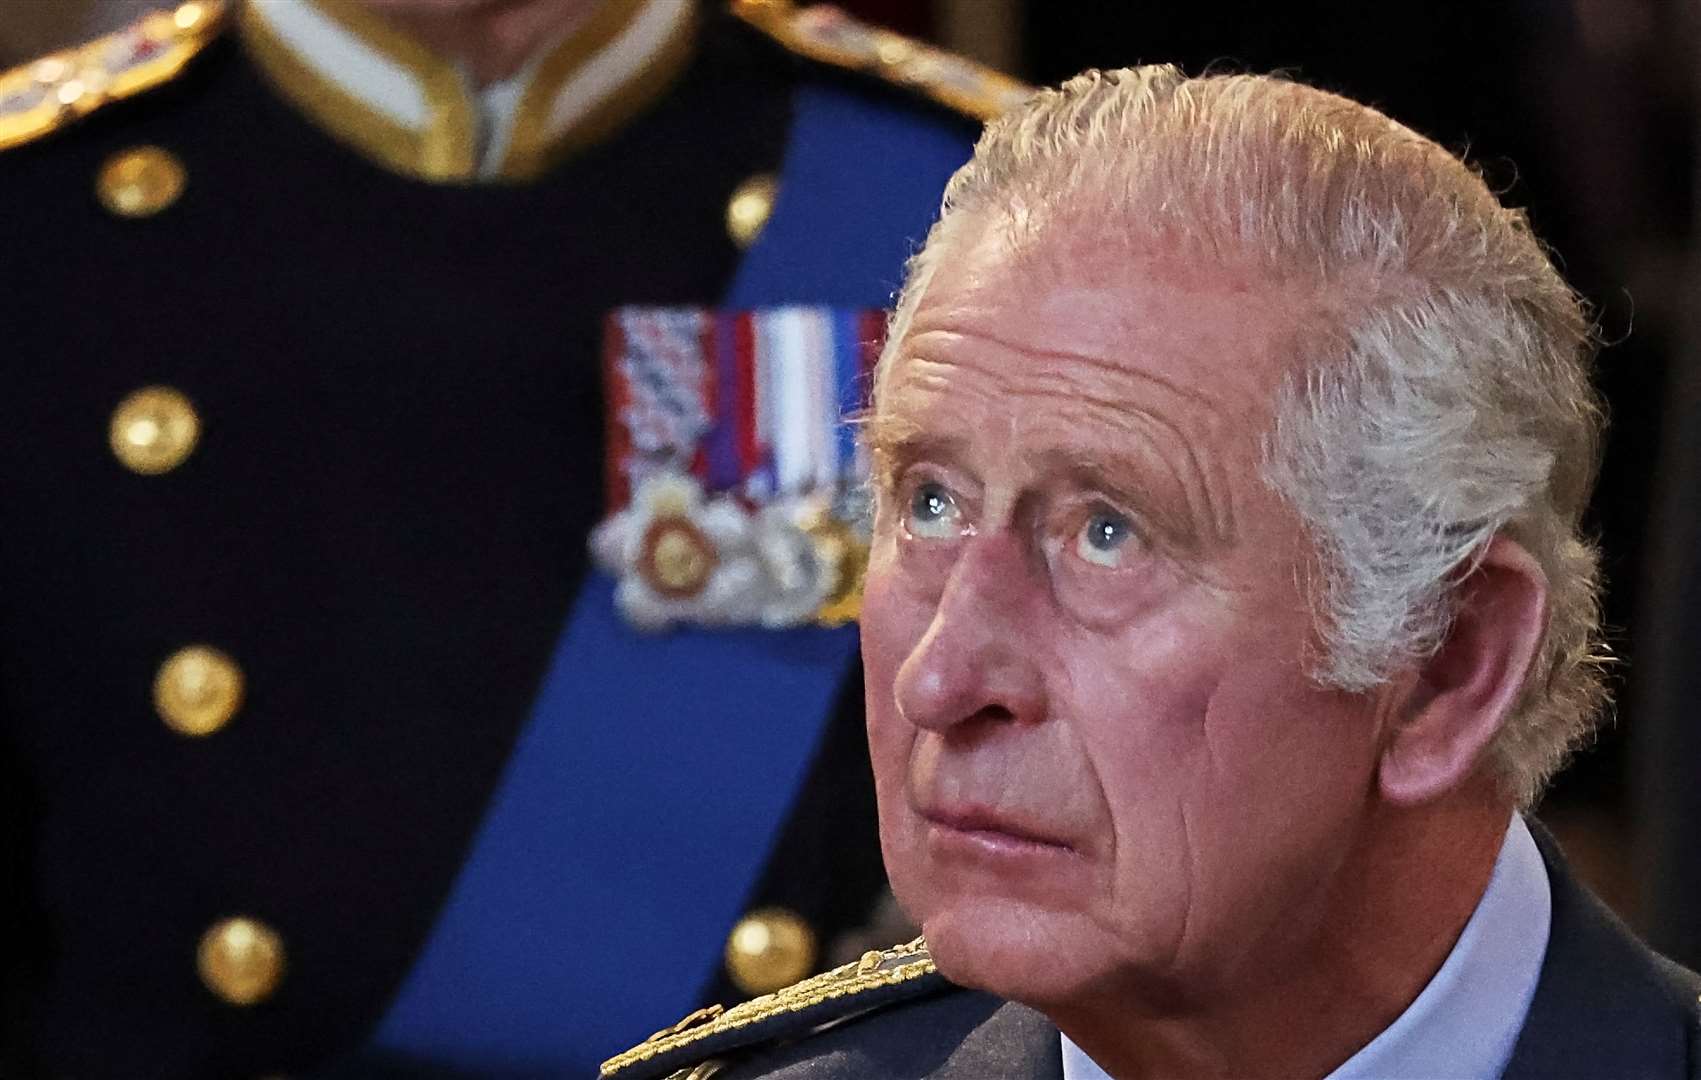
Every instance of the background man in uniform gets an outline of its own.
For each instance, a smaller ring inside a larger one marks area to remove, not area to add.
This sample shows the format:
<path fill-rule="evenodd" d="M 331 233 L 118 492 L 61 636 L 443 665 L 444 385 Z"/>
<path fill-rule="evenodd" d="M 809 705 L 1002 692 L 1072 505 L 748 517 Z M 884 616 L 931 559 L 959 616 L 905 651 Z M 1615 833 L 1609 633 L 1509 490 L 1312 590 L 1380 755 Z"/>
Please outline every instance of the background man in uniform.
<path fill-rule="evenodd" d="M 3 1065 L 6 1075 L 228 1076 L 300 1071 L 349 1052 L 476 1071 L 589 1069 L 604 1047 L 703 993 L 740 996 L 800 977 L 862 919 L 882 886 L 863 754 L 854 629 L 841 625 L 854 595 L 855 541 L 841 530 L 805 534 L 798 557 L 844 578 L 838 611 L 766 620 L 709 610 L 656 634 L 631 627 L 615 596 L 632 578 L 698 564 L 591 567 L 587 542 L 625 468 L 603 449 L 632 420 L 603 393 L 605 328 L 657 305 L 698 318 L 783 304 L 843 315 L 884 306 L 980 120 L 1023 92 L 1006 79 L 842 17 L 770 0 L 735 7 L 675 0 L 533 0 L 495 5 L 424 0 L 268 0 L 243 6 L 193 2 L 0 77 L 0 272 L 13 448 L 0 465 L 0 700 L 5 824 Z M 765 468 L 766 439 L 824 421 L 808 395 L 768 405 L 747 466 Z M 755 359 L 792 371 L 790 339 L 755 343 Z M 710 432 L 736 428 L 710 409 Z"/>
<path fill-rule="evenodd" d="M 604 1064 L 604 1077 L 640 1080 L 704 1059 L 728 1062 L 720 1077 L 1418 1077 L 1695 1076 L 1701 1073 L 1701 980 L 1644 948 L 1571 876 L 1555 843 L 1522 815 L 1597 717 L 1598 555 L 1578 530 L 1597 464 L 1602 417 L 1589 377 L 1592 327 L 1519 213 L 1503 208 L 1476 174 L 1432 142 L 1347 99 L 1268 77 L 1185 78 L 1168 66 L 1084 74 L 993 125 L 948 189 L 945 214 L 911 268 L 877 378 L 870 441 L 879 493 L 863 620 L 870 732 L 885 858 L 896 894 L 925 938 L 658 1037 Z"/>

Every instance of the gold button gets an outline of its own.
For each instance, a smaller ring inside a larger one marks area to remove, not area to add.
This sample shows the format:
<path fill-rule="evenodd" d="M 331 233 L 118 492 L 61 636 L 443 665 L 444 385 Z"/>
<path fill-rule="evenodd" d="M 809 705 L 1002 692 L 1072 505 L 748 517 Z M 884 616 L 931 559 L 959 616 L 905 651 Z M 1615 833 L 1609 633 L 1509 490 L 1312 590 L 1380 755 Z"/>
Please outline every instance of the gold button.
<path fill-rule="evenodd" d="M 739 248 L 747 248 L 757 239 L 770 217 L 778 191 L 777 180 L 772 174 L 755 174 L 744 181 L 734 191 L 726 207 L 726 228 L 730 237 Z"/>
<path fill-rule="evenodd" d="M 139 474 L 155 475 L 167 472 L 181 464 L 196 447 L 200 430 L 199 418 L 189 399 L 171 387 L 152 386 L 143 388 L 127 396 L 114 411 L 109 425 L 109 441 L 113 453 L 124 466 Z"/>
<path fill-rule="evenodd" d="M 229 1005 L 249 1006 L 267 999 L 275 990 L 285 971 L 285 954 L 282 940 L 272 928 L 253 918 L 237 917 L 216 922 L 201 937 L 197 951 L 197 970 L 206 987 Z"/>
<path fill-rule="evenodd" d="M 108 158 L 97 175 L 97 194 L 102 205 L 112 214 L 126 218 L 143 218 L 157 214 L 175 203 L 185 189 L 187 173 L 181 161 L 169 151 L 156 146 L 146 145 L 123 150 Z"/>
<path fill-rule="evenodd" d="M 240 709 L 244 688 L 244 677 L 240 668 L 230 657 L 216 649 L 202 645 L 192 645 L 175 652 L 161 666 L 154 681 L 153 693 L 156 710 L 166 725 L 178 733 L 190 736 L 204 736 L 222 729 Z"/>
<path fill-rule="evenodd" d="M 770 993 L 803 979 L 814 970 L 817 950 L 815 934 L 802 918 L 787 909 L 774 907 L 751 911 L 735 926 L 726 943 L 725 964 L 734 983 L 743 992 L 754 995 Z"/>

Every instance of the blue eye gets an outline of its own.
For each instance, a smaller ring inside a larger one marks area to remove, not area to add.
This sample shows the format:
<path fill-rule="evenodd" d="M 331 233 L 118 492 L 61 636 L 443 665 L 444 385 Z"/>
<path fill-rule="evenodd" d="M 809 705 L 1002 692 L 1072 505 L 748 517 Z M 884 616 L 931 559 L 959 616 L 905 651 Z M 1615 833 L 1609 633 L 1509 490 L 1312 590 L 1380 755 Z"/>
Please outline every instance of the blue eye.
<path fill-rule="evenodd" d="M 940 483 L 926 482 L 918 486 L 910 497 L 907 525 L 908 531 L 915 536 L 935 539 L 944 538 L 954 535 L 959 531 L 957 521 L 958 510 L 950 493 Z"/>
<path fill-rule="evenodd" d="M 1116 568 L 1120 566 L 1129 542 L 1134 538 L 1133 524 L 1125 517 L 1116 513 L 1100 512 L 1091 515 L 1082 528 L 1076 542 L 1076 553 L 1085 561 L 1109 568 Z"/>

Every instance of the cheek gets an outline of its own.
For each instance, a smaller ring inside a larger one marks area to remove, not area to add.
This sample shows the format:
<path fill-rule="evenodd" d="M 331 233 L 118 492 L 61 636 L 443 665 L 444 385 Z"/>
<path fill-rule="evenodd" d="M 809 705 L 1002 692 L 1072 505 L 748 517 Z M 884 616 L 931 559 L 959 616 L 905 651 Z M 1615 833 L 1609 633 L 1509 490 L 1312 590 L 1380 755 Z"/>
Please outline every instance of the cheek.
<path fill-rule="evenodd" d="M 1171 615 L 1161 627 L 1126 640 L 1127 654 L 1141 659 L 1122 671 L 1079 671 L 1075 677 L 1078 716 L 1104 718 L 1090 727 L 1091 751 L 1114 818 L 1116 894 L 1140 925 L 1138 937 L 1170 942 L 1177 958 L 1212 946 L 1204 939 L 1241 942 L 1278 931 L 1268 924 L 1274 911 L 1301 912 L 1346 848 L 1371 787 L 1375 759 L 1373 727 L 1358 700 L 1312 688 L 1294 658 L 1276 652 L 1267 639 Z"/>
<path fill-rule="evenodd" d="M 1221 684 L 1206 715 L 1204 741 L 1209 769 L 1185 803 L 1200 925 L 1217 938 L 1293 943 L 1317 932 L 1340 868 L 1349 857 L 1373 796 L 1376 734 L 1367 706 L 1355 698 L 1318 690 L 1290 671 L 1251 669 Z"/>
<path fill-rule="evenodd" d="M 918 730 L 899 714 L 893 689 L 901 666 L 926 631 L 928 612 L 920 610 L 912 591 L 901 586 L 892 572 L 889 542 L 884 556 L 877 540 L 866 576 L 860 622 L 869 748 L 875 782 L 881 847 L 891 887 L 906 912 L 924 911 L 929 904 L 925 856 L 920 840 L 922 824 L 909 805 L 907 776 Z"/>
<path fill-rule="evenodd" d="M 1168 910 L 1168 898 L 1181 898 L 1188 854 L 1180 811 L 1201 785 L 1211 783 L 1211 762 L 1204 736 L 1204 717 L 1221 674 L 1186 637 L 1164 626 L 1150 632 L 1124 636 L 1114 643 L 1098 642 L 1094 648 L 1070 648 L 1069 711 L 1105 802 L 1110 845 L 1115 854 L 1111 871 L 1123 889 L 1136 889 L 1148 916 Z"/>
<path fill-rule="evenodd" d="M 883 802 L 889 786 L 900 789 L 915 729 L 899 715 L 893 693 L 899 669 L 926 631 L 930 612 L 900 585 L 894 572 L 892 540 L 878 541 L 871 555 L 864 588 L 860 628 L 869 739 L 878 788 Z"/>
<path fill-rule="evenodd" d="M 1251 835 L 1300 837 L 1330 831 L 1356 816 L 1371 793 L 1376 757 L 1376 728 L 1368 704 L 1352 696 L 1320 690 L 1294 671 L 1253 669 L 1223 683 L 1214 698 L 1207 716 L 1205 736 L 1217 769 L 1212 797 L 1217 803 L 1256 809 L 1234 824 Z"/>
<path fill-rule="evenodd" d="M 1312 632 L 1312 619 L 1298 603 L 1276 598 L 1251 611 L 1230 611 L 1231 627 L 1216 639 L 1222 643 L 1207 660 L 1216 672 L 1203 703 L 1196 751 L 1202 763 L 1200 816 L 1216 819 L 1245 815 L 1232 826 L 1305 833 L 1310 825 L 1355 809 L 1367 789 L 1367 776 L 1374 764 L 1377 733 L 1364 699 L 1317 687 L 1305 673 L 1306 645 Z"/>
<path fill-rule="evenodd" d="M 1330 812 L 1356 795 L 1372 753 L 1366 726 L 1342 715 L 1341 698 L 1310 687 L 1294 658 L 1274 652 L 1264 637 L 1237 634 L 1233 620 L 1171 608 L 1112 641 L 1085 634 L 1060 653 L 1069 657 L 1069 708 L 1109 802 L 1119 840 L 1172 864 L 1199 857 L 1199 848 L 1271 827 L 1284 828 L 1311 813 Z"/>

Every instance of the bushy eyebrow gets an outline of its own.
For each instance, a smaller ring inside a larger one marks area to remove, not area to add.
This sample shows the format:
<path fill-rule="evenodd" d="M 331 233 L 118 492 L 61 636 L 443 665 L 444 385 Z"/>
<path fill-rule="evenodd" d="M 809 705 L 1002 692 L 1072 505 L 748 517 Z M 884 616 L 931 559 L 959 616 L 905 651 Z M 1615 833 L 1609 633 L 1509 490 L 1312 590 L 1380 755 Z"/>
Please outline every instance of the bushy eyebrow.
<path fill-rule="evenodd" d="M 1137 523 L 1174 555 L 1196 555 L 1205 547 L 1200 525 L 1184 506 L 1179 510 L 1167 500 L 1155 497 L 1149 485 L 1140 482 L 1142 467 L 1135 460 L 1054 448 L 1033 456 L 1037 474 L 1045 482 L 1061 480 L 1076 490 L 1099 493 L 1117 506 L 1136 515 Z"/>
<path fill-rule="evenodd" d="M 959 438 L 928 433 L 918 423 L 886 413 L 868 417 L 863 423 L 861 437 L 871 456 L 875 483 L 884 485 L 910 464 L 925 460 L 953 463 L 960 462 L 967 458 L 968 447 L 966 441 Z"/>

